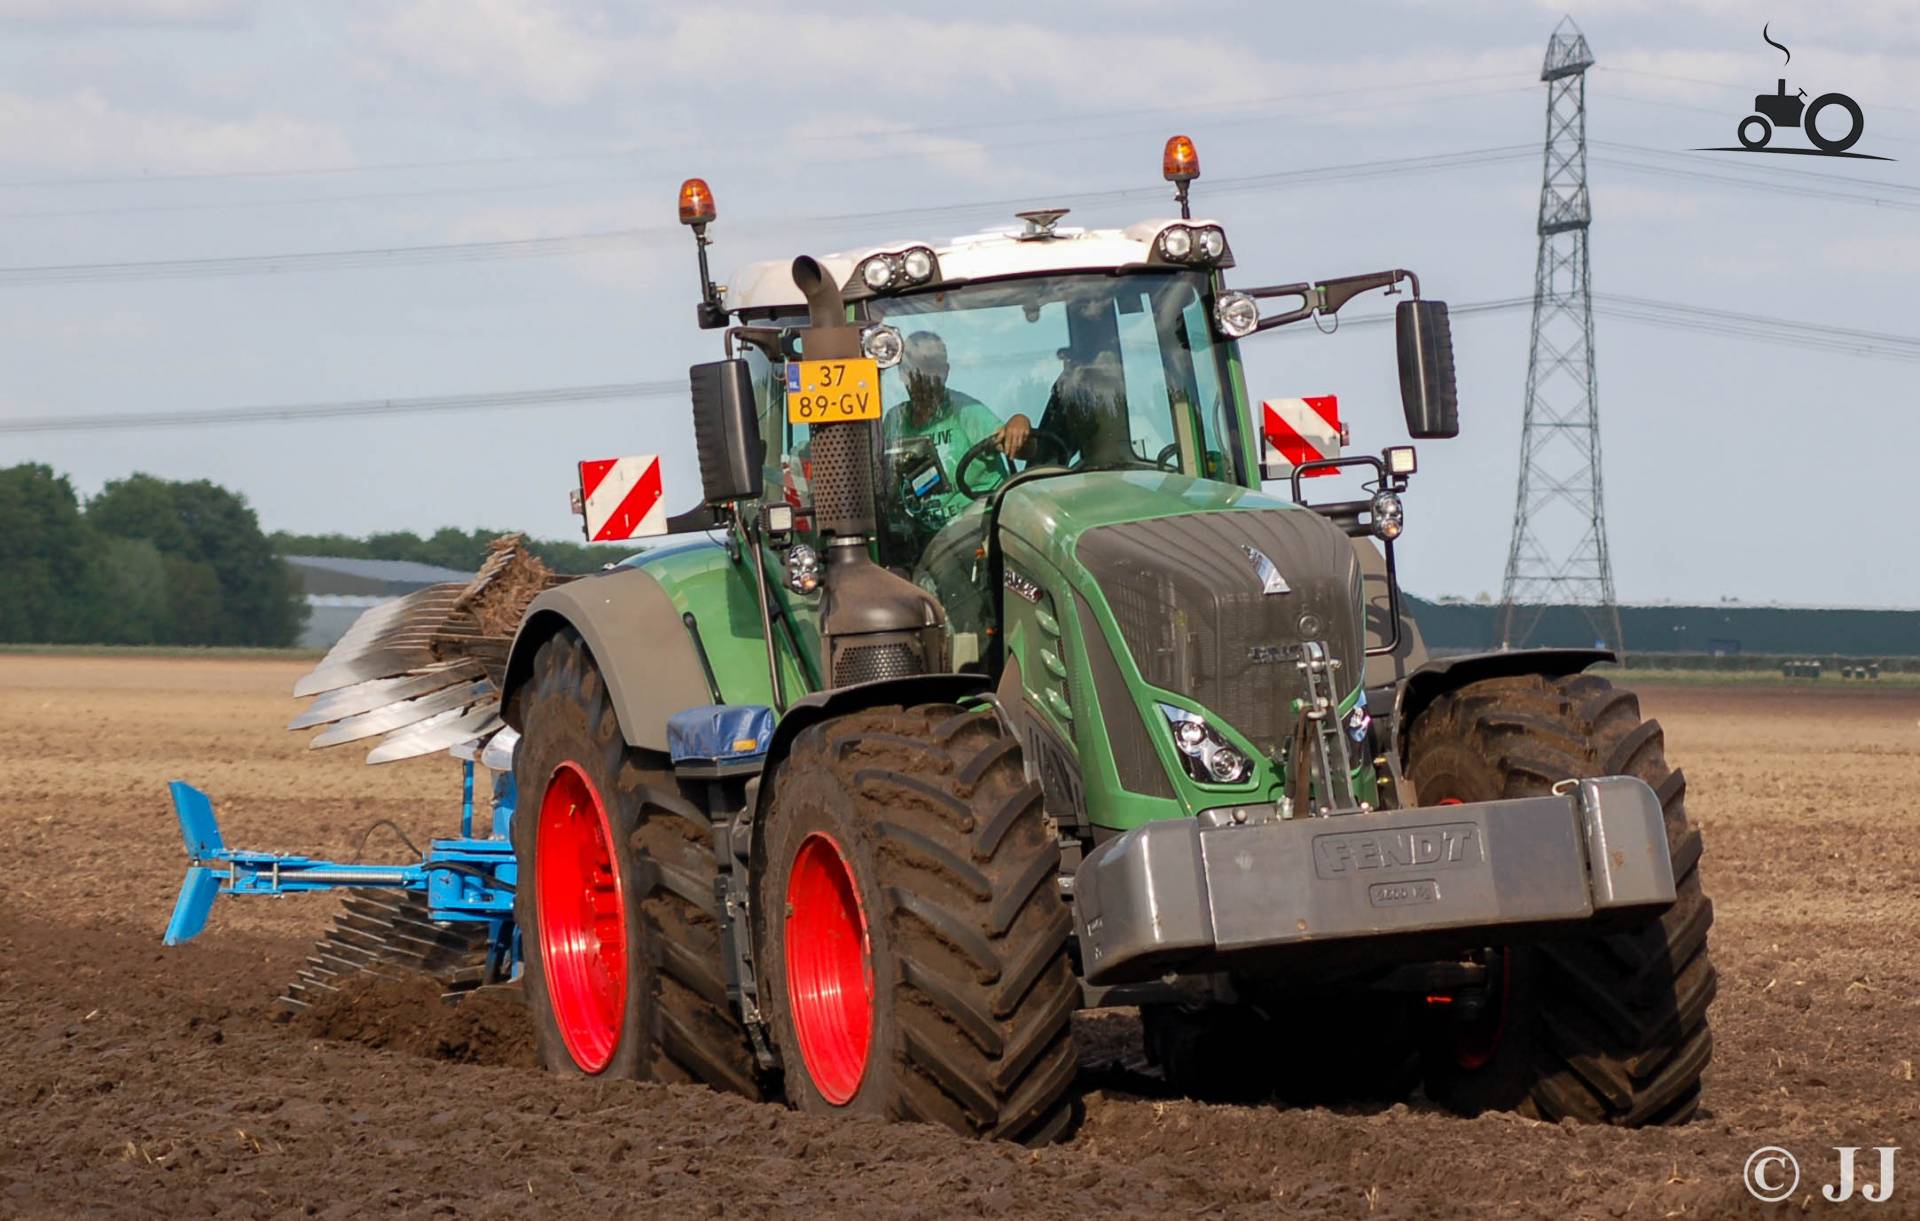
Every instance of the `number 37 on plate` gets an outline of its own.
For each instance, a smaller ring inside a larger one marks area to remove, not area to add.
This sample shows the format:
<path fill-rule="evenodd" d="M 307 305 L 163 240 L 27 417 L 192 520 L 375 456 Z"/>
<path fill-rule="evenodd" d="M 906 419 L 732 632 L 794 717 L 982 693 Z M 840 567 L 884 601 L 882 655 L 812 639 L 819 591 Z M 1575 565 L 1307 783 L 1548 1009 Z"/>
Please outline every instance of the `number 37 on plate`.
<path fill-rule="evenodd" d="M 879 419 L 881 414 L 879 372 L 876 362 L 871 359 L 858 358 L 841 360 L 800 360 L 786 364 L 787 415 L 790 422 L 812 424 Z"/>

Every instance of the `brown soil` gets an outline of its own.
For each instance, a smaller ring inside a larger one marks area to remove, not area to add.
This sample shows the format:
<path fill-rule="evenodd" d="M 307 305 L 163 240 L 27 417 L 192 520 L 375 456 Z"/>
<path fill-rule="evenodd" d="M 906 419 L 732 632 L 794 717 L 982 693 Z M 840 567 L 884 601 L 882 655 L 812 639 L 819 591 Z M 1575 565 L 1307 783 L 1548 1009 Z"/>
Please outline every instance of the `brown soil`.
<path fill-rule="evenodd" d="M 290 1026 L 306 1037 L 360 1044 L 439 1060 L 532 1068 L 538 1064 L 527 1010 L 514 991 L 487 989 L 452 1004 L 436 981 L 420 976 L 396 979 L 370 975 L 350 978 L 338 991 L 287 1017 Z"/>
<path fill-rule="evenodd" d="M 1086 1120 L 1069 1144 L 1042 1150 L 969 1142 L 931 1128 L 814 1118 L 693 1088 L 579 1082 L 526 1069 L 524 1029 L 499 996 L 470 1012 L 444 1007 L 431 987 L 377 983 L 290 1023 L 271 1004 L 333 912 L 330 900 L 222 901 L 202 939 L 174 950 L 158 944 L 183 861 L 163 782 L 187 777 L 215 796 L 231 843 L 349 855 L 368 822 L 391 817 L 416 839 L 446 829 L 457 815 L 457 772 L 450 762 L 366 768 L 356 752 L 315 752 L 279 728 L 298 708 L 286 692 L 304 663 L 0 656 L 0 986 L 0 1216 L 276 1214 L 793 1215 L 1765 1216 L 1741 1186 L 1741 1166 L 1758 1145 L 1781 1144 L 1801 1155 L 1813 1212 L 1836 1144 L 1920 1146 L 1920 960 L 1910 943 L 1920 912 L 1920 691 L 1656 687 L 1645 702 L 1669 727 L 1669 756 L 1690 774 L 1689 808 L 1707 835 L 1706 883 L 1719 912 L 1712 946 L 1722 979 L 1703 1117 L 1682 1129 L 1640 1132 L 1537 1124 L 1504 1115 L 1463 1122 L 1416 1100 L 1390 1109 L 1342 1112 L 1234 1107 L 1152 1096 L 1130 1072 L 1096 1066 L 1132 1055 L 1138 1031 L 1120 1014 L 1081 1015 Z M 1869 1215 L 1920 1214 L 1920 1191 L 1903 1171 L 1895 1202 Z"/>

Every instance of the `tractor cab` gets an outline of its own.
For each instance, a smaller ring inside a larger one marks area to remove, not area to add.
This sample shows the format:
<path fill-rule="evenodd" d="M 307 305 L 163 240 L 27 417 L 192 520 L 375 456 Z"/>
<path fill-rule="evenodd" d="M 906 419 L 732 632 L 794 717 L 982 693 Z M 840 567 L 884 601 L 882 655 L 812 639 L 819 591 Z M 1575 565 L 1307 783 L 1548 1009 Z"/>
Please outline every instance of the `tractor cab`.
<path fill-rule="evenodd" d="M 991 651 L 997 587 L 984 559 L 988 523 L 1014 488 L 1055 477 L 1131 472 L 1252 489 L 1260 484 L 1233 338 L 1218 328 L 1214 275 L 1230 258 L 1220 226 L 1159 220 L 1116 231 L 1062 227 L 1062 211 L 1049 211 L 1013 229 L 961 238 L 941 247 L 914 245 L 819 260 L 844 278 L 848 312 L 877 376 L 876 413 L 867 446 L 875 514 L 874 550 L 880 563 L 937 595 L 947 611 L 956 669 L 981 667 Z M 822 543 L 809 510 L 816 481 L 813 422 L 789 417 L 783 347 L 805 358 L 805 327 L 748 348 L 766 457 L 765 481 L 797 513 L 796 550 L 804 566 Z M 784 266 L 762 265 L 739 277 L 741 317 L 775 323 L 788 319 L 798 294 Z M 1169 244 L 1184 256 L 1177 264 L 1163 253 Z"/>

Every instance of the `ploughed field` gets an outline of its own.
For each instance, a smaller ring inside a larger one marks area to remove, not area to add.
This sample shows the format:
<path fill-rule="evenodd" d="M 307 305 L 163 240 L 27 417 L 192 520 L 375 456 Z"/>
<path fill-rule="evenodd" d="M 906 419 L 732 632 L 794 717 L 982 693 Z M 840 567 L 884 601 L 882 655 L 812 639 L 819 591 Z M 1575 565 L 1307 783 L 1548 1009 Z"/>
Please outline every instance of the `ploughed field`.
<path fill-rule="evenodd" d="M 533 1070 L 523 1020 L 509 1003 L 444 1009 L 429 989 L 384 988 L 324 1020 L 286 1021 L 272 1002 L 331 918 L 333 899 L 223 900 L 201 940 L 171 951 L 158 943 L 184 863 L 163 785 L 187 777 L 214 796 L 230 843 L 353 857 L 369 824 L 390 818 L 416 840 L 452 830 L 459 766 L 447 759 L 369 769 L 351 748 L 308 753 L 303 737 L 283 731 L 302 662 L 0 656 L 0 1215 L 586 1215 L 645 1205 L 661 1215 L 1716 1216 L 1770 1213 L 1741 1187 L 1742 1164 L 1758 1145 L 1785 1145 L 1809 1167 L 1802 1196 L 1832 1178 L 1830 1146 L 1920 1145 L 1920 690 L 1848 687 L 1651 687 L 1642 702 L 1667 728 L 1669 757 L 1689 775 L 1689 807 L 1706 834 L 1705 882 L 1718 910 L 1712 945 L 1722 982 L 1712 1018 L 1716 1049 L 1700 1119 L 1682 1129 L 1634 1132 L 1544 1125 L 1505 1115 L 1461 1121 L 1416 1098 L 1388 1109 L 1292 1110 L 1158 1096 L 1154 1082 L 1121 1065 L 1138 1040 L 1128 1017 L 1082 1015 L 1085 1120 L 1069 1143 L 1041 1150 L 968 1142 L 937 1129 L 810 1117 L 693 1088 L 569 1080 Z M 1889 1215 L 1920 1214 L 1920 1166 L 1906 1164 Z M 1247 1048 L 1247 1055 L 1316 1054 L 1311 1013 L 1288 1045 Z M 370 858 L 405 852 L 389 830 L 366 840 Z"/>

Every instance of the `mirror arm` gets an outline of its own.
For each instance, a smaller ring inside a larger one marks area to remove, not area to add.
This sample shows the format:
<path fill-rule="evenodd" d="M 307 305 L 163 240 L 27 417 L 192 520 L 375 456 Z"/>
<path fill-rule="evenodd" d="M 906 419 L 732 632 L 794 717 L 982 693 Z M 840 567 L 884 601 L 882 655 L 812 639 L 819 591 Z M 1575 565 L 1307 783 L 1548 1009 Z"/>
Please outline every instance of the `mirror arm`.
<path fill-rule="evenodd" d="M 726 357 L 731 358 L 736 356 L 740 345 L 752 346 L 775 363 L 783 362 L 787 357 L 783 350 L 783 337 L 786 331 L 777 327 L 737 325 L 726 328 L 724 337 Z"/>
<path fill-rule="evenodd" d="M 1300 298 L 1303 305 L 1281 313 L 1261 318 L 1254 329 L 1256 333 L 1295 322 L 1316 314 L 1334 315 L 1353 297 L 1374 289 L 1387 289 L 1390 294 L 1401 280 L 1409 281 L 1414 299 L 1420 297 L 1418 276 L 1405 268 L 1327 280 L 1238 290 L 1257 299 L 1292 296 Z"/>

